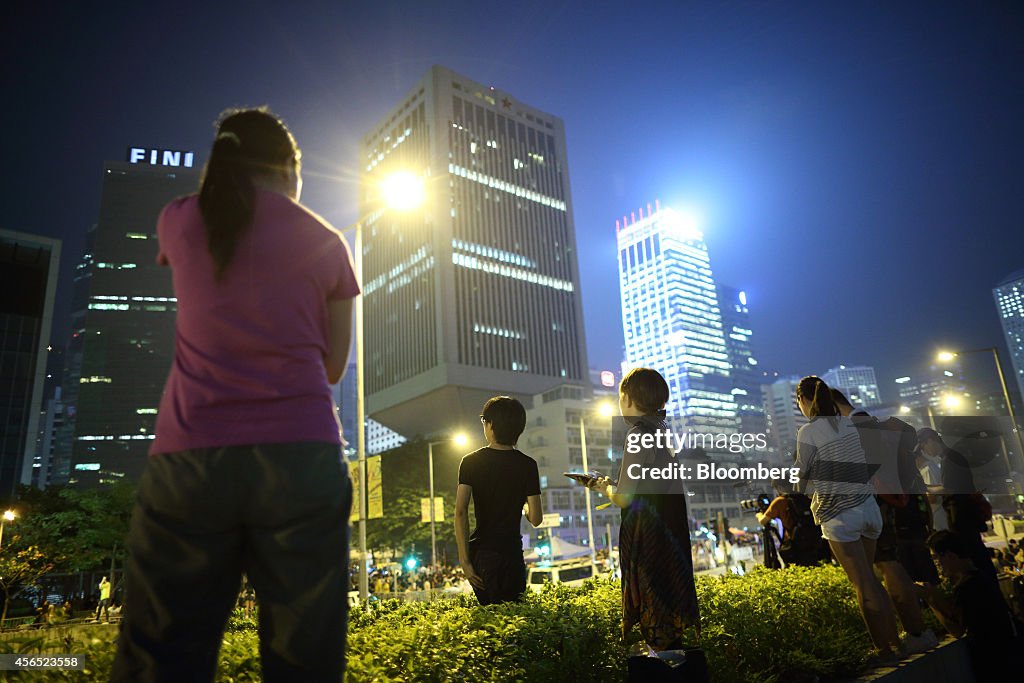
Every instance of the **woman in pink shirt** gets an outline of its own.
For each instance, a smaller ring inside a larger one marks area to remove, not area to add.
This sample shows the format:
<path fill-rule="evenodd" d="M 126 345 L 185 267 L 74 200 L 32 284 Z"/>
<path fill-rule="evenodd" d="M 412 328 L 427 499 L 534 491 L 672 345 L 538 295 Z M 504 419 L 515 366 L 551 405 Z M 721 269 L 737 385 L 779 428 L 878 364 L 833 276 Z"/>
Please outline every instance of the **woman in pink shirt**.
<path fill-rule="evenodd" d="M 161 402 L 150 459 L 139 484 L 128 543 L 126 607 L 112 681 L 213 680 L 222 634 L 245 574 L 255 589 L 258 603 L 264 681 L 340 681 L 344 671 L 348 583 L 348 520 L 353 493 L 341 455 L 341 433 L 329 385 L 340 380 L 349 354 L 352 302 L 360 292 L 342 234 L 300 204 L 300 151 L 284 123 L 264 109 L 228 111 L 220 121 L 199 192 L 167 204 L 158 219 L 159 263 L 171 267 L 177 304 L 175 355 Z"/>

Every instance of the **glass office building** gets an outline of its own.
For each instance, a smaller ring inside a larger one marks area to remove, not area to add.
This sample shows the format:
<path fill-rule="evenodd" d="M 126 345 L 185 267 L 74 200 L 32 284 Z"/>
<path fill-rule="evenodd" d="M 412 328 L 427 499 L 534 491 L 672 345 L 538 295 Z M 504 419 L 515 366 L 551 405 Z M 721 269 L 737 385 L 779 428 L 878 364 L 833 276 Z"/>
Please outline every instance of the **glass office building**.
<path fill-rule="evenodd" d="M 61 249 L 59 240 L 0 229 L 0 500 L 12 501 L 15 488 L 19 483 L 31 483 L 43 405 L 48 346 L 50 339 Z"/>
<path fill-rule="evenodd" d="M 1003 280 L 993 291 L 997 311 L 1004 334 L 1006 345 L 1010 355 L 1013 378 L 1005 377 L 1011 395 L 1016 392 L 1017 397 L 1024 396 L 1024 268 L 1013 273 Z M 1003 368 L 1009 375 L 1010 368 Z M 1018 423 L 1022 419 L 1018 415 Z"/>
<path fill-rule="evenodd" d="M 125 477 L 136 478 L 142 471 L 153 436 L 157 410 L 174 351 L 176 301 L 174 297 L 170 269 L 157 265 L 156 221 L 161 208 L 173 198 L 197 190 L 199 173 L 196 169 L 109 161 L 105 166 L 99 216 L 76 274 L 72 336 L 64 385 L 65 433 L 70 434 L 70 456 L 57 458 L 55 480 L 81 484 L 110 483 Z"/>
<path fill-rule="evenodd" d="M 585 382 L 588 375 L 564 125 L 558 117 L 526 104 L 509 93 L 473 81 L 437 65 L 362 140 L 363 241 L 362 254 L 365 318 L 367 414 L 407 436 L 471 427 L 485 399 L 499 393 L 527 398 L 566 381 Z M 425 178 L 425 207 L 408 214 L 385 208 L 378 199 L 378 184 L 399 170 Z"/>
<path fill-rule="evenodd" d="M 681 418 L 685 427 L 695 430 L 724 433 L 734 432 L 739 426 L 730 359 L 717 291 L 703 234 L 688 217 L 670 208 L 656 204 L 656 208 L 617 223 L 617 237 L 622 315 L 625 341 L 625 370 L 641 366 L 656 368 L 665 376 L 670 388 L 670 400 L 666 408 L 669 415 Z"/>

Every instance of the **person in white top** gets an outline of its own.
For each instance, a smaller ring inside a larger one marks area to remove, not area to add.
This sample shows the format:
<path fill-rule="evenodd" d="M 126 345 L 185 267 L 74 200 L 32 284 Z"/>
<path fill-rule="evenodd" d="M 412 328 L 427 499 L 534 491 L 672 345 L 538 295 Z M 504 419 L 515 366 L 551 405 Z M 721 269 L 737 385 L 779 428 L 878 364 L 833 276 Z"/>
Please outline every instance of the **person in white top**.
<path fill-rule="evenodd" d="M 882 519 L 869 479 L 867 462 L 858 431 L 849 418 L 842 418 L 825 382 L 816 376 L 807 376 L 797 386 L 797 399 L 801 412 L 811 421 L 798 431 L 796 464 L 800 472 L 799 491 L 811 480 L 815 487 L 811 506 L 815 522 L 819 524 L 833 554 L 854 586 L 862 615 L 875 648 L 878 664 L 895 662 L 902 657 L 894 610 L 888 596 L 873 570 L 876 541 L 882 531 Z"/>

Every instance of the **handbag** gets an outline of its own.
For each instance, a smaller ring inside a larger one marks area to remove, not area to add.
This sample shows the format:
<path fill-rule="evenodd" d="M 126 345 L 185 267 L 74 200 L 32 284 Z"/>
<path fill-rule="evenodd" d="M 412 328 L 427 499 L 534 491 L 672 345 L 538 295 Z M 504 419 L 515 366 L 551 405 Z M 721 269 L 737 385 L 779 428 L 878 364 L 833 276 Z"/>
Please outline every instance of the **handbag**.
<path fill-rule="evenodd" d="M 628 657 L 628 683 L 674 683 L 678 682 L 695 683 L 708 683 L 710 680 L 706 657 L 702 648 L 696 647 L 679 650 L 668 650 L 660 652 L 655 656 L 640 655 Z"/>

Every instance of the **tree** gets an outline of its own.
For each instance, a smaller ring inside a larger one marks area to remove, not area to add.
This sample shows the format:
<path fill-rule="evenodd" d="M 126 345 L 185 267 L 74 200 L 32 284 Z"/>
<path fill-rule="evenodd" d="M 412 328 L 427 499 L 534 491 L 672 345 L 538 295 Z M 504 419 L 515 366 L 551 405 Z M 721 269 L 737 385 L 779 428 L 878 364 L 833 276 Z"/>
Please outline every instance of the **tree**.
<path fill-rule="evenodd" d="M 16 547 L 16 539 L 0 553 L 0 587 L 4 594 L 4 603 L 2 613 L 0 617 L 0 629 L 6 620 L 9 603 L 12 597 L 16 597 L 26 588 L 35 584 L 44 575 L 53 569 L 53 564 L 37 546 L 31 546 L 20 548 Z"/>
<path fill-rule="evenodd" d="M 122 481 L 112 485 L 91 489 L 53 487 L 44 491 L 26 488 L 21 491 L 19 505 L 23 510 L 19 528 L 25 546 L 36 546 L 57 567 L 70 571 L 92 570 L 109 560 L 110 579 L 113 583 L 116 565 L 125 558 L 125 539 L 134 498 L 134 488 L 131 483 Z"/>
<path fill-rule="evenodd" d="M 430 525 L 421 521 L 421 500 L 429 497 L 428 444 L 423 439 L 415 439 L 381 455 L 384 518 L 367 521 L 367 543 L 370 548 L 388 548 L 404 552 L 414 545 L 430 554 Z M 435 496 L 442 497 L 445 519 L 435 521 L 439 558 L 454 555 L 455 544 L 453 511 L 462 452 L 451 441 L 434 445 Z"/>
<path fill-rule="evenodd" d="M 421 521 L 421 500 L 428 497 L 428 491 L 408 488 L 400 488 L 391 490 L 391 496 L 385 499 L 385 514 L 383 518 L 368 521 L 367 530 L 367 538 L 369 547 L 388 548 L 403 551 L 414 545 L 429 551 L 431 538 L 430 525 Z M 448 505 L 454 505 L 454 499 L 449 496 L 442 496 L 444 500 L 445 512 L 444 520 L 436 520 L 435 524 L 439 548 L 449 539 L 454 539 L 453 516 Z"/>

